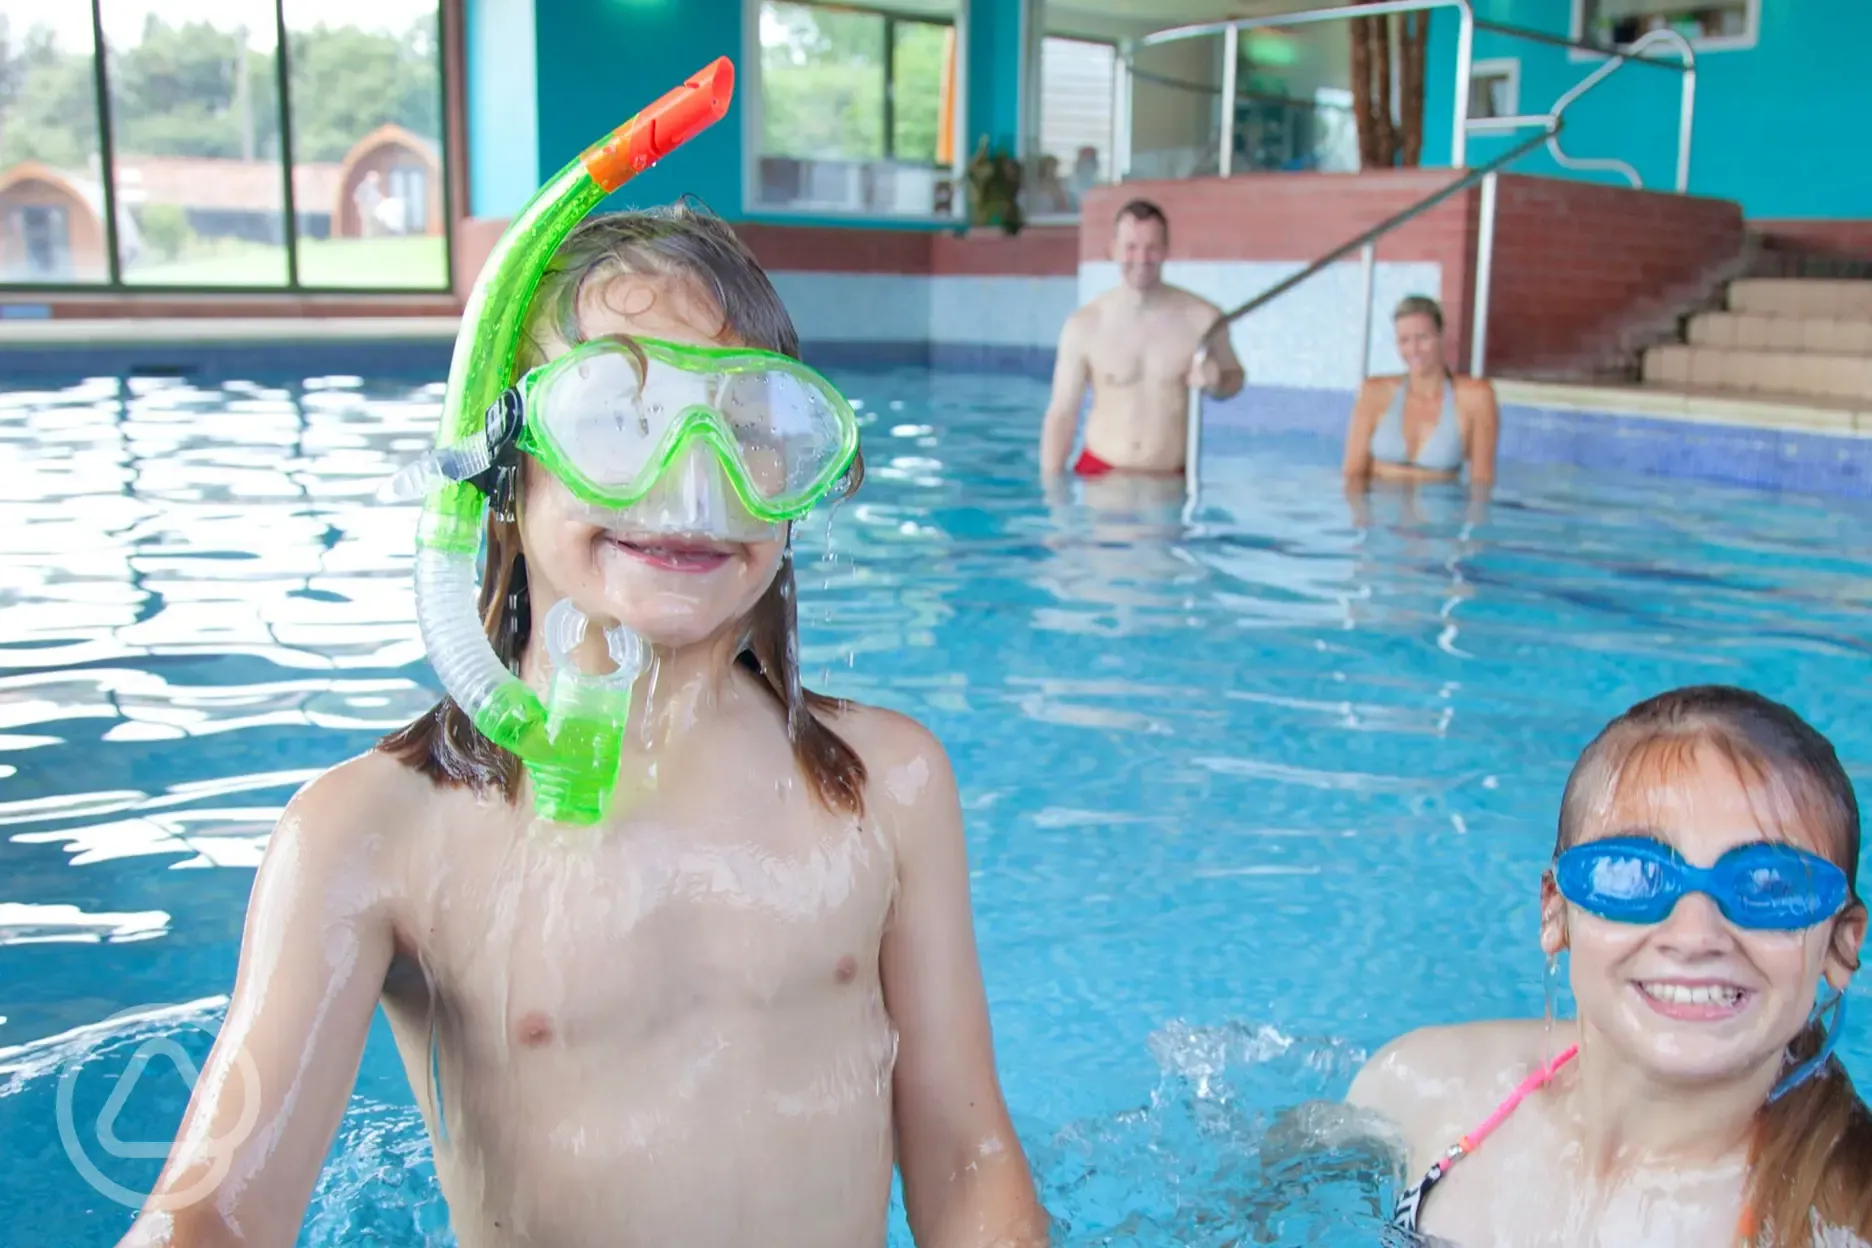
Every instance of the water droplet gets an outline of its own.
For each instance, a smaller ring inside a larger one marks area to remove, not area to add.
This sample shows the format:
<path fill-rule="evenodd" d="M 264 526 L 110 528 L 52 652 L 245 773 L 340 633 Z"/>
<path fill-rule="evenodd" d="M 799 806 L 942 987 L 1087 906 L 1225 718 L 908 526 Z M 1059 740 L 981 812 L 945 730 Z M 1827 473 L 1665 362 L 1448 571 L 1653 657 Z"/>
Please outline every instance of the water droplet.
<path fill-rule="evenodd" d="M 1557 955 L 1549 955 L 1546 959 L 1543 976 L 1543 993 L 1544 1001 L 1542 1055 L 1544 1063 L 1550 1063 L 1556 1055 L 1554 1040 L 1554 1028 L 1559 985 L 1559 960 Z"/>

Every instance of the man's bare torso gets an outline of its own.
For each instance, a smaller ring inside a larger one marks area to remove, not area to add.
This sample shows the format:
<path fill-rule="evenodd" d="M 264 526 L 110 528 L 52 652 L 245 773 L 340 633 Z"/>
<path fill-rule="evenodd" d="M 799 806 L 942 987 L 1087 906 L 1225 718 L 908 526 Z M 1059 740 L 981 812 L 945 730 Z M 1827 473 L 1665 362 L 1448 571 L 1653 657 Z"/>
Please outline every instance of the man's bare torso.
<path fill-rule="evenodd" d="M 1164 284 L 1140 299 L 1137 292 L 1121 287 L 1098 297 L 1074 315 L 1084 319 L 1085 345 L 1093 396 L 1084 434 L 1085 449 L 1112 466 L 1133 471 L 1174 473 L 1182 470 L 1186 446 L 1190 364 L 1197 346 L 1217 315 L 1213 305 L 1182 289 Z"/>
<path fill-rule="evenodd" d="M 634 799 L 620 787 L 620 814 L 601 830 L 529 829 L 530 812 L 448 790 L 400 856 L 399 950 L 383 998 L 406 1068 L 430 1126 L 442 1185 L 462 1248 L 623 1248 L 630 1245 L 797 1245 L 801 1248 L 875 1248 L 883 1243 L 893 1161 L 891 1080 L 896 1043 L 879 984 L 879 949 L 894 894 L 896 855 L 886 831 L 822 809 L 800 779 L 782 733 L 753 725 L 701 757 L 664 756 L 662 783 Z M 432 1044 L 442 1115 L 431 1083 Z"/>

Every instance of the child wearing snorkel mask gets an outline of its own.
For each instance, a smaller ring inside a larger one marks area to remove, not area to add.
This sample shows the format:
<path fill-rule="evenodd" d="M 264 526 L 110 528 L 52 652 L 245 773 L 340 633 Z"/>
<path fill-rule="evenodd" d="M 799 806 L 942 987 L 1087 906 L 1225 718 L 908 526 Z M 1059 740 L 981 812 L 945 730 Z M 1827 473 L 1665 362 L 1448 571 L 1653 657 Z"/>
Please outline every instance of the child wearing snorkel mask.
<path fill-rule="evenodd" d="M 1572 1025 L 1510 1020 L 1425 1029 L 1391 1042 L 1356 1078 L 1348 1099 L 1387 1118 L 1401 1134 L 1414 1184 L 1403 1191 L 1392 1224 L 1433 1241 L 1470 1245 L 1768 1245 L 1809 1248 L 1872 1237 L 1872 1116 L 1832 1052 L 1845 1022 L 1845 989 L 1858 964 L 1867 912 L 1855 889 L 1861 822 L 1853 789 L 1829 742 L 1787 707 L 1735 687 L 1691 687 L 1647 699 L 1612 722 L 1575 763 L 1562 800 L 1554 865 L 1542 880 L 1542 947 L 1551 958 L 1567 950 L 1578 1018 Z"/>
<path fill-rule="evenodd" d="M 211 1160 L 187 1141 L 229 1135 L 245 1107 L 228 1094 L 251 1070 L 259 1124 L 195 1201 L 145 1215 L 129 1243 L 290 1245 L 346 1103 L 373 1012 L 381 1001 L 427 1124 L 455 1232 L 462 1246 L 880 1248 L 896 1166 L 919 1244 L 1044 1245 L 1048 1229 L 999 1089 L 974 938 L 957 785 L 938 741 L 909 718 L 812 695 L 799 685 L 789 521 L 860 471 L 855 417 L 834 388 L 798 361 L 798 336 L 771 283 L 725 224 L 681 206 L 587 218 L 558 249 L 532 300 L 512 388 L 493 411 L 479 484 L 489 495 L 479 621 L 502 664 L 541 692 L 567 671 L 626 698 L 614 796 L 548 819 L 533 763 L 494 743 L 457 696 L 301 792 L 280 823 L 255 886 L 236 993 L 158 1196 L 198 1184 Z"/>

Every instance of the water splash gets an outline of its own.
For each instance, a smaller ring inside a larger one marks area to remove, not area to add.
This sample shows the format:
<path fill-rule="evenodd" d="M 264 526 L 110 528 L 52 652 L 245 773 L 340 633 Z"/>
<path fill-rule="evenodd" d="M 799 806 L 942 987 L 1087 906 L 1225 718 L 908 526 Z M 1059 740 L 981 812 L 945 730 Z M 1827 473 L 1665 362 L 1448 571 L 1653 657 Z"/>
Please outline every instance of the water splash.
<path fill-rule="evenodd" d="M 1047 1207 L 1071 1212 L 1057 1224 L 1057 1242 L 1069 1248 L 1124 1244 L 1140 1248 L 1244 1248 L 1251 1244 L 1370 1245 L 1382 1226 L 1386 1184 L 1397 1177 L 1387 1151 L 1337 1098 L 1366 1055 L 1344 1040 L 1295 1038 L 1270 1025 L 1236 1022 L 1198 1027 L 1176 1019 L 1149 1037 L 1147 1045 L 1159 1068 L 1159 1081 L 1144 1104 L 1108 1115 L 1078 1120 L 1046 1133 L 1022 1124 Z"/>

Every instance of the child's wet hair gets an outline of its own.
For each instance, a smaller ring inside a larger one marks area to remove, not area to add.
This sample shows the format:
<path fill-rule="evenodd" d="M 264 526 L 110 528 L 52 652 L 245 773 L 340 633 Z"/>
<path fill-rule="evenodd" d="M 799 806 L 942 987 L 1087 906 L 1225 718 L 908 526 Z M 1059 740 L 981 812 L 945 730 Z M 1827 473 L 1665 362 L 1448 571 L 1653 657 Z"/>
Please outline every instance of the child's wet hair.
<path fill-rule="evenodd" d="M 1831 743 L 1790 708 L 1754 692 L 1732 686 L 1708 685 L 1678 688 L 1640 702 L 1607 725 L 1575 762 L 1562 797 L 1555 855 L 1579 842 L 1590 822 L 1603 817 L 1613 803 L 1636 788 L 1658 792 L 1693 774 L 1700 752 L 1711 752 L 1729 766 L 1753 804 L 1757 825 L 1768 836 L 1802 845 L 1836 863 L 1852 879 L 1856 872 L 1861 840 L 1860 812 L 1853 788 Z"/>
<path fill-rule="evenodd" d="M 798 359 L 799 335 L 779 295 L 754 256 L 727 224 L 685 200 L 671 206 L 588 217 L 570 233 L 553 257 L 526 312 L 526 329 L 516 359 L 515 376 L 544 362 L 554 342 L 571 347 L 588 340 L 578 316 L 588 297 L 603 298 L 600 282 L 628 274 L 684 283 L 709 301 L 722 320 L 714 336 Z M 811 791 L 827 808 L 862 815 L 865 766 L 855 750 L 819 717 L 841 703 L 802 688 L 798 674 L 795 581 L 790 543 L 778 573 L 745 622 L 744 647 L 736 659 L 759 677 L 781 708 L 794 755 Z M 451 698 L 444 697 L 430 712 L 382 741 L 380 748 L 443 785 L 498 791 L 510 801 L 518 800 L 524 775 L 518 758 L 484 737 Z M 485 630 L 496 653 L 509 669 L 517 671 L 530 635 L 532 612 L 518 513 L 520 472 L 502 472 L 488 511 L 486 557 L 479 604 Z M 849 474 L 846 493 L 856 489 L 864 474 L 860 456 Z"/>
<path fill-rule="evenodd" d="M 556 252 L 537 289 L 528 315 L 527 332 L 516 361 L 516 375 L 543 362 L 552 339 L 571 347 L 586 340 L 578 315 L 587 297 L 603 297 L 599 285 L 608 279 L 628 274 L 691 283 L 721 313 L 721 323 L 713 336 L 798 358 L 801 350 L 797 330 L 771 281 L 748 248 L 725 222 L 685 200 L 672 205 L 590 217 L 575 228 Z"/>
<path fill-rule="evenodd" d="M 1655 793 L 1693 777 L 1701 751 L 1710 751 L 1731 768 L 1753 805 L 1757 824 L 1764 834 L 1806 847 L 1838 865 L 1847 875 L 1850 899 L 1831 927 L 1831 953 L 1850 969 L 1858 968 L 1858 949 L 1846 947 L 1847 918 L 1865 909 L 1855 887 L 1861 840 L 1860 811 L 1852 785 L 1831 743 L 1789 707 L 1751 691 L 1731 686 L 1707 685 L 1675 689 L 1636 704 L 1602 730 L 1574 764 L 1561 803 L 1554 855 L 1574 845 L 1635 785 Z M 1757 1112 L 1745 1193 L 1748 1219 L 1744 1243 L 1775 1248 L 1813 1248 L 1815 1224 L 1844 1228 L 1863 1238 L 1872 1234 L 1872 1116 L 1836 1056 L 1814 1075 Z M 1816 1055 L 1825 1037 L 1822 1025 L 1811 1021 L 1788 1046 L 1788 1065 Z"/>

